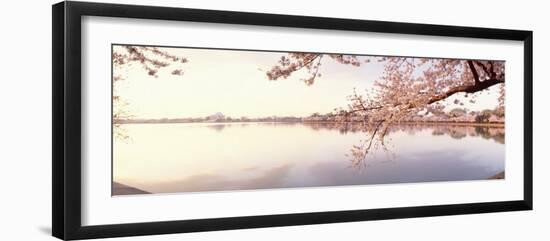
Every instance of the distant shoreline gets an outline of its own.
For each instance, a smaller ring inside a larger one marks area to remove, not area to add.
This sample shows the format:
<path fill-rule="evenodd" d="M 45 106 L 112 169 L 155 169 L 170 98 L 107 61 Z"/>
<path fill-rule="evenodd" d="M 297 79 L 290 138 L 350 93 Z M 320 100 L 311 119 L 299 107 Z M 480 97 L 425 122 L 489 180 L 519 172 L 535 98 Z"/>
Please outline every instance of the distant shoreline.
<path fill-rule="evenodd" d="M 344 122 L 332 121 L 245 121 L 227 122 L 229 121 L 219 122 L 197 122 L 175 121 L 136 121 L 130 120 L 132 121 L 120 121 L 115 124 L 229 124 L 234 123 L 238 124 L 255 123 L 294 123 L 317 124 L 351 124 L 362 123 L 359 121 Z M 491 122 L 487 123 L 471 122 L 459 122 L 443 121 L 439 122 L 429 121 L 419 121 L 413 122 L 406 121 L 402 122 L 397 122 L 392 125 L 442 125 L 449 126 L 449 125 L 456 126 L 470 126 L 489 127 L 504 128 L 506 123 L 501 123 Z"/>
<path fill-rule="evenodd" d="M 430 121 L 404 121 L 402 122 L 396 122 L 392 125 L 403 125 L 401 124 L 408 125 L 443 125 L 450 126 L 448 125 L 461 126 L 472 126 L 493 127 L 504 127 L 506 123 L 488 122 L 490 123 L 468 122 L 462 122 L 442 121 L 438 122 Z M 298 123 L 309 123 L 313 124 L 318 123 L 324 124 L 322 123 L 330 124 L 335 123 L 339 123 L 341 122 L 333 121 L 303 121 Z M 362 123 L 360 122 L 342 122 L 345 123 Z"/>
<path fill-rule="evenodd" d="M 503 128 L 505 127 L 505 123 L 488 123 L 468 122 L 398 122 L 395 124 L 399 124 L 420 125 L 445 125 L 466 126 L 471 126 L 490 127 L 496 127 Z"/>

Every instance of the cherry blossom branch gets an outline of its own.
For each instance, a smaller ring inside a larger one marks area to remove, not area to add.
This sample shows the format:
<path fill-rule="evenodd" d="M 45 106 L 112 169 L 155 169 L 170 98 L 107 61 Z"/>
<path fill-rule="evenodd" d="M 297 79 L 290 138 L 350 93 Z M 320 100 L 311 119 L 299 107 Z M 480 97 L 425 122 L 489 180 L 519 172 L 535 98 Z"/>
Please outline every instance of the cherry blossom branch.
<path fill-rule="evenodd" d="M 113 52 L 113 64 L 117 67 L 129 64 L 136 63 L 140 64 L 147 72 L 148 75 L 157 77 L 157 72 L 161 69 L 167 67 L 172 63 L 186 63 L 187 59 L 184 57 L 180 57 L 170 54 L 166 51 L 162 51 L 155 47 L 120 45 L 122 46 L 115 46 L 116 48 Z M 184 72 L 180 69 L 176 69 L 171 72 L 172 75 L 182 75 Z"/>
<path fill-rule="evenodd" d="M 377 143 L 384 147 L 384 138 L 387 133 L 389 126 L 403 119 L 422 112 L 426 114 L 440 112 L 444 109 L 443 101 L 459 93 L 473 94 L 499 84 L 504 84 L 504 61 L 488 61 L 445 59 L 411 58 L 395 57 L 380 57 L 379 62 L 385 62 L 384 72 L 380 79 L 375 82 L 375 86 L 370 95 L 365 98 L 357 93 L 355 88 L 352 95 L 348 97 L 350 103 L 347 110 L 341 110 L 336 115 L 342 116 L 341 121 L 349 121 L 351 117 L 360 120 L 372 133 L 362 145 L 353 147 L 352 152 L 356 163 L 363 161 L 370 149 Z M 339 63 L 359 66 L 357 56 L 328 55 Z M 307 54 L 295 55 L 288 55 L 297 63 L 306 63 L 311 64 L 311 56 Z M 287 72 L 283 72 L 269 79 L 275 80 L 280 77 L 286 78 L 294 72 L 287 68 Z M 504 90 L 501 86 L 501 96 L 498 103 L 503 103 Z M 290 60 L 281 64 L 291 65 Z M 312 74 L 318 75 L 318 67 Z M 456 99 L 455 104 L 460 104 Z"/>
<path fill-rule="evenodd" d="M 174 55 L 155 47 L 124 45 L 115 45 L 113 48 L 112 58 L 113 68 L 113 74 L 112 78 L 113 82 L 113 94 L 112 98 L 113 106 L 113 120 L 115 120 L 113 127 L 114 135 L 116 139 L 128 139 L 129 136 L 126 134 L 126 130 L 116 120 L 123 119 L 127 119 L 133 116 L 128 109 L 129 103 L 118 94 L 118 82 L 124 79 L 126 67 L 135 63 L 139 65 L 146 70 L 148 75 L 156 77 L 159 70 L 167 67 L 173 64 L 181 65 L 187 62 L 187 58 Z M 173 75 L 183 75 L 183 70 L 177 66 L 170 73 Z"/>
<path fill-rule="evenodd" d="M 360 66 L 360 63 L 356 56 L 351 55 L 333 54 L 304 53 L 303 53 L 288 53 L 287 55 L 283 55 L 279 61 L 279 64 L 273 66 L 266 74 L 269 80 L 285 79 L 289 77 L 294 73 L 297 72 L 305 67 L 308 71 L 310 75 L 308 78 L 302 79 L 308 86 L 314 83 L 315 78 L 320 76 L 319 70 L 323 56 L 327 55 L 334 60 L 339 63 L 344 64 L 348 64 L 354 66 Z M 317 64 L 312 65 L 317 58 L 318 60 Z"/>
<path fill-rule="evenodd" d="M 472 72 L 475 83 L 476 84 L 480 83 L 479 76 L 475 67 L 472 61 L 470 60 L 468 60 L 467 63 L 469 67 L 471 72 Z"/>

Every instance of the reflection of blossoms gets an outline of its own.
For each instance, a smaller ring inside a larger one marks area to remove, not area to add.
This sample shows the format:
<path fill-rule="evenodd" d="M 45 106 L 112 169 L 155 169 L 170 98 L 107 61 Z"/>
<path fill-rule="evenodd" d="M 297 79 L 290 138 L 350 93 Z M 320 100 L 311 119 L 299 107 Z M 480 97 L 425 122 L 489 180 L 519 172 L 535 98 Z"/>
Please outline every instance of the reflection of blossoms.
<path fill-rule="evenodd" d="M 334 55 L 326 54 L 326 55 L 340 63 L 355 66 L 360 66 L 362 62 L 367 62 L 374 59 L 385 64 L 384 72 L 381 78 L 375 82 L 374 89 L 363 94 L 355 92 L 348 97 L 349 103 L 347 108 L 339 110 L 337 114 L 347 119 L 359 116 L 364 118 L 364 123 L 371 132 L 364 144 L 361 145 L 365 158 L 371 148 L 384 147 L 384 138 L 393 124 L 415 115 L 422 115 L 426 116 L 442 111 L 445 107 L 441 101 L 460 93 L 471 99 L 475 98 L 478 93 L 500 83 L 501 88 L 499 100 L 504 98 L 504 90 L 505 74 L 503 61 L 468 60 L 401 57 L 365 57 L 350 55 Z M 310 86 L 318 75 L 321 59 L 325 54 L 302 53 L 290 53 L 282 57 L 281 61 L 266 73 L 269 80 L 286 79 L 294 72 L 306 67 L 311 77 L 305 81 Z M 459 105 L 464 105 L 458 100 L 454 100 Z"/>
<path fill-rule="evenodd" d="M 431 134 L 435 136 L 448 136 L 454 139 L 461 139 L 468 136 L 473 137 L 479 137 L 485 139 L 492 140 L 503 145 L 505 141 L 505 131 L 504 127 L 470 126 L 463 125 L 435 124 L 426 125 L 424 124 L 402 124 L 400 125 L 393 125 L 388 128 L 388 134 L 395 132 L 404 132 L 413 135 L 421 131 L 427 130 L 431 130 Z M 367 138 L 360 141 L 350 149 L 350 155 L 349 155 L 352 167 L 361 169 L 367 165 L 366 158 L 367 153 L 365 149 L 381 150 L 390 157 L 394 155 L 384 142 L 373 142 L 372 138 Z M 350 129 L 349 122 L 339 127 L 336 125 L 317 125 L 316 128 L 339 129 L 337 128 Z M 365 133 L 368 137 L 372 137 L 375 132 L 374 131 L 366 130 L 359 126 L 351 129 Z M 340 131 L 343 134 L 348 133 Z"/>
<path fill-rule="evenodd" d="M 410 135 L 414 135 L 421 131 L 428 130 L 432 130 L 432 135 L 448 135 L 457 139 L 468 136 L 475 137 L 481 137 L 484 139 L 488 139 L 493 140 L 498 143 L 504 144 L 505 128 L 502 126 L 491 126 L 493 127 L 471 124 L 473 125 L 461 124 L 452 124 L 448 123 L 438 124 L 432 123 L 426 124 L 406 123 L 402 123 L 397 125 L 393 125 L 388 128 L 388 134 L 396 132 L 404 132 Z M 329 122 L 320 123 L 312 122 L 303 122 L 302 124 L 314 130 L 338 130 L 340 134 L 345 135 L 349 133 L 368 133 L 372 134 L 372 131 L 366 128 L 365 124 L 356 122 L 352 123 L 348 122 L 347 123 Z M 295 125 L 298 123 L 277 123 L 277 125 Z"/>

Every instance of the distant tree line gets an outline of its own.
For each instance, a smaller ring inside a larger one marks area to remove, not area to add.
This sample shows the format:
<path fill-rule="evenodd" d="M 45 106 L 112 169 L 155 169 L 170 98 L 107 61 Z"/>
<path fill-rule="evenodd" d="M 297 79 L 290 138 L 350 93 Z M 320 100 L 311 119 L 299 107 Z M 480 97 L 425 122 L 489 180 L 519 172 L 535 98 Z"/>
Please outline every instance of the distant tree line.
<path fill-rule="evenodd" d="M 116 119 L 115 124 L 144 123 L 220 123 L 243 122 L 361 122 L 368 121 L 369 116 L 359 115 L 347 115 L 337 112 L 333 112 L 322 114 L 316 112 L 306 117 L 284 116 L 283 117 L 273 116 L 254 118 L 250 118 L 245 116 L 239 117 L 232 117 L 217 113 L 206 117 L 190 118 L 173 118 L 151 119 Z M 504 107 L 498 107 L 492 110 L 487 109 L 480 111 L 469 111 L 465 108 L 454 108 L 447 112 L 443 111 L 432 112 L 425 114 L 412 115 L 408 118 L 404 118 L 399 122 L 447 122 L 470 123 L 504 123 Z"/>

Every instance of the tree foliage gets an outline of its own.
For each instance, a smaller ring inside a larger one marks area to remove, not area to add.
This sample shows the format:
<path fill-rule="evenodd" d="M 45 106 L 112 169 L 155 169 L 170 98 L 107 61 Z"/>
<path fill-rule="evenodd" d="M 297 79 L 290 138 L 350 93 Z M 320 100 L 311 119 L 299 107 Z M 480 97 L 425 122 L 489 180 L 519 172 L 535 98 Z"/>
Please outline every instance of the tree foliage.
<path fill-rule="evenodd" d="M 113 94 L 112 98 L 113 102 L 113 111 L 114 137 L 118 139 L 127 139 L 128 137 L 125 130 L 120 126 L 119 120 L 128 119 L 134 116 L 128 111 L 129 102 L 121 97 L 117 92 L 118 83 L 126 78 L 126 68 L 135 64 L 141 66 L 147 75 L 157 78 L 159 70 L 166 68 L 173 67 L 170 73 L 173 75 L 183 75 L 183 71 L 180 66 L 188 61 L 185 57 L 177 56 L 161 50 L 156 47 L 141 46 L 121 45 L 117 45 L 113 46 L 112 57 L 112 62 L 113 74 L 112 78 L 113 84 Z"/>
<path fill-rule="evenodd" d="M 320 70 L 322 58 L 328 58 L 343 64 L 358 67 L 371 61 L 377 61 L 384 64 L 384 73 L 374 84 L 374 88 L 361 93 L 354 91 L 348 98 L 349 102 L 348 106 L 337 111 L 339 115 L 344 116 L 343 120 L 356 116 L 363 116 L 365 128 L 372 134 L 360 144 L 352 148 L 354 166 L 361 164 L 373 146 L 384 146 L 384 139 L 391 125 L 405 118 L 421 113 L 425 115 L 440 112 L 445 108 L 442 101 L 458 94 L 466 95 L 474 104 L 476 94 L 495 85 L 500 85 L 500 93 L 499 102 L 502 106 L 504 102 L 505 65 L 503 61 L 473 60 L 424 58 L 408 57 L 369 57 L 349 55 L 306 53 L 290 53 L 283 56 L 266 74 L 268 79 L 273 80 L 285 79 L 291 76 L 294 72 L 304 69 L 309 73 L 308 77 L 302 80 L 308 85 L 313 85 L 317 77 L 321 77 Z M 454 103 L 461 104 L 457 98 Z"/>

